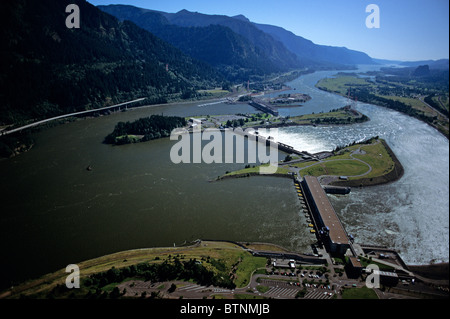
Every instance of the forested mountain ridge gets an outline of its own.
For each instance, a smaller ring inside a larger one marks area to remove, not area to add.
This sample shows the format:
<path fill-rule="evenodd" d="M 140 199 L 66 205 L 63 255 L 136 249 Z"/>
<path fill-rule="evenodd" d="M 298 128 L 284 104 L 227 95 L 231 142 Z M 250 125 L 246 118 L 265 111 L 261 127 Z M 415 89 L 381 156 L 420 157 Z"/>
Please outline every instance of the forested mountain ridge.
<path fill-rule="evenodd" d="M 122 20 L 129 20 L 161 37 L 165 40 L 180 48 L 179 43 L 171 37 L 177 35 L 166 32 L 161 34 L 160 29 L 175 26 L 186 28 L 200 27 L 207 28 L 213 25 L 220 25 L 228 28 L 245 39 L 251 44 L 259 49 L 266 59 L 280 68 L 285 69 L 300 67 L 343 68 L 360 64 L 374 64 L 375 62 L 365 53 L 341 47 L 318 45 L 309 40 L 277 26 L 254 23 L 242 15 L 232 17 L 221 15 L 210 15 L 182 10 L 176 13 L 169 13 L 140 8 L 127 5 L 110 5 L 106 6 L 99 6 L 100 9 L 113 15 Z M 204 47 L 214 45 L 214 43 L 203 42 L 198 44 Z M 186 36 L 196 43 L 197 39 L 193 36 Z"/>
<path fill-rule="evenodd" d="M 202 27 L 182 27 L 172 24 L 162 15 L 156 12 L 147 12 L 129 19 L 144 29 L 151 32 L 165 41 L 173 45 L 181 50 L 186 54 L 196 59 L 206 62 L 214 67 L 230 81 L 247 81 L 251 76 L 269 74 L 289 70 L 272 62 L 261 49 L 255 46 L 246 39 L 226 27 L 218 25 L 213 25 Z"/>
<path fill-rule="evenodd" d="M 212 88 L 221 84 L 223 79 L 215 69 L 182 53 L 181 51 L 128 21 L 121 21 L 83 0 L 8 0 L 0 2 L 0 40 L 2 44 L 0 55 L 0 100 L 0 124 L 8 124 L 21 122 L 31 119 L 41 119 L 66 113 L 85 110 L 134 99 L 138 97 L 148 97 L 148 103 L 157 102 L 164 102 L 171 98 L 186 96 L 200 88 Z M 67 29 L 65 22 L 68 15 L 66 6 L 73 3 L 78 5 L 80 10 L 80 28 Z M 168 63 L 170 71 L 165 71 Z"/>
<path fill-rule="evenodd" d="M 273 36 L 277 40 L 284 44 L 288 49 L 297 55 L 299 59 L 309 63 L 314 66 L 339 66 L 363 64 L 377 64 L 365 53 L 349 49 L 344 47 L 336 47 L 316 44 L 309 40 L 295 34 L 280 27 L 276 26 L 253 23 L 257 28 Z"/>
<path fill-rule="evenodd" d="M 102 10 L 113 15 L 121 20 L 130 20 L 180 49 L 193 57 L 209 63 L 217 68 L 231 80 L 247 80 L 250 75 L 261 75 L 285 71 L 306 66 L 280 42 L 258 29 L 251 23 L 245 20 L 221 15 L 209 15 L 191 12 L 184 10 L 174 14 L 144 9 L 126 5 L 109 5 L 107 6 L 97 6 Z"/>

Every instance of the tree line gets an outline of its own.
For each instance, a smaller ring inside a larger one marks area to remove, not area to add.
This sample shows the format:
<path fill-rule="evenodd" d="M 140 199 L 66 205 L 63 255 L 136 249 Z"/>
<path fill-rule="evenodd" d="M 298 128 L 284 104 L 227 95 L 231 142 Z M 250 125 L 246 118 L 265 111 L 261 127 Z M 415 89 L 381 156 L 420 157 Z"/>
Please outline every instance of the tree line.
<path fill-rule="evenodd" d="M 84 1 L 74 0 L 79 6 L 82 13 L 83 27 L 75 32 L 64 25 L 65 9 L 70 0 L 44 0 L 40 1 L 24 0 L 7 3 L 3 8 L 4 17 L 0 37 L 2 48 L 0 55 L 0 124 L 25 123 L 30 120 L 38 120 L 68 113 L 93 109 L 143 97 L 148 97 L 150 103 L 190 97 L 195 90 L 215 88 L 223 82 L 223 77 L 212 67 L 203 62 L 197 61 L 150 33 L 127 21 L 120 21 Z"/>
<path fill-rule="evenodd" d="M 213 270 L 208 270 L 202 263 L 194 258 L 186 261 L 181 261 L 178 257 L 174 257 L 169 260 L 165 260 L 161 263 L 142 263 L 118 269 L 114 267 L 105 272 L 97 273 L 92 275 L 84 281 L 85 285 L 91 287 L 97 287 L 101 288 L 112 283 L 119 283 L 128 278 L 141 278 L 146 281 L 157 282 L 163 282 L 173 280 L 192 280 L 200 285 L 209 286 L 211 285 L 224 288 L 235 289 L 235 285 L 226 273 L 222 272 L 216 274 Z"/>
<path fill-rule="evenodd" d="M 153 115 L 145 118 L 141 118 L 133 122 L 121 122 L 117 123 L 112 133 L 106 136 L 103 143 L 110 144 L 116 144 L 116 145 L 133 143 L 138 141 L 142 142 L 169 136 L 172 130 L 176 128 L 186 126 L 186 118 L 174 116 Z M 130 137 L 130 135 L 136 135 L 143 136 L 139 138 Z"/>
<path fill-rule="evenodd" d="M 447 116 L 448 118 L 449 114 L 449 111 L 441 106 L 440 104 L 435 102 L 433 99 L 433 96 L 435 95 L 429 95 L 424 98 L 424 101 L 432 107 L 436 109 Z"/>

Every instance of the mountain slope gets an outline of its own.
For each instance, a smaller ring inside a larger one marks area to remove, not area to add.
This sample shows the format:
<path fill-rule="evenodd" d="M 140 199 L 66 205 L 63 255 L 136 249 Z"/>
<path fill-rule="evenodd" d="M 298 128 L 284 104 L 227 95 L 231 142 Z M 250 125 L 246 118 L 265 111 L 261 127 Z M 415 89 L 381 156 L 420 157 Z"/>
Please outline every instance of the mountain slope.
<path fill-rule="evenodd" d="M 182 27 L 207 27 L 213 25 L 225 26 L 246 39 L 263 53 L 274 64 L 285 69 L 292 67 L 341 67 L 359 64 L 374 64 L 375 62 L 365 53 L 341 47 L 335 47 L 315 44 L 311 41 L 296 35 L 280 27 L 269 25 L 253 23 L 243 15 L 239 15 L 232 17 L 221 15 L 210 15 L 182 10 L 176 13 L 169 13 L 123 5 L 110 5 L 108 6 L 98 6 L 103 10 L 121 19 L 129 19 L 144 28 L 158 35 L 154 22 L 149 26 L 147 20 L 151 13 L 159 15 L 161 19 L 165 18 L 164 25 L 176 25 Z M 169 38 L 164 39 L 170 42 Z"/>
<path fill-rule="evenodd" d="M 313 43 L 313 42 L 284 29 L 276 26 L 253 23 L 257 28 L 271 35 L 276 39 L 284 44 L 288 49 L 294 53 L 301 59 L 305 59 L 311 63 L 322 64 L 344 65 L 367 64 L 374 64 L 374 61 L 365 53 L 348 49 L 344 47 L 338 47 L 319 45 Z"/>
<path fill-rule="evenodd" d="M 115 16 L 121 20 L 129 20 L 146 30 L 151 32 L 171 44 L 180 49 L 185 53 L 195 58 L 206 62 L 215 67 L 231 81 L 237 81 L 248 80 L 251 75 L 263 75 L 287 70 L 288 68 L 275 63 L 262 49 L 252 44 L 249 40 L 233 31 L 227 27 L 215 24 L 204 26 L 184 27 L 172 24 L 166 17 L 166 14 L 130 6 L 118 5 L 111 5 L 107 6 L 99 6 L 100 9 Z"/>
<path fill-rule="evenodd" d="M 235 32 L 249 40 L 252 44 L 261 49 L 272 61 L 274 63 L 284 68 L 290 68 L 299 66 L 299 62 L 295 55 L 285 48 L 283 44 L 275 40 L 268 34 L 258 29 L 250 22 L 222 15 L 208 15 L 194 12 L 190 12 L 186 10 L 183 10 L 174 14 L 167 14 L 166 16 L 170 22 L 176 25 L 188 27 L 189 26 L 196 26 L 198 27 L 216 24 L 228 27 Z"/>
<path fill-rule="evenodd" d="M 223 80 L 215 70 L 204 63 L 195 60 L 148 32 L 127 21 L 121 22 L 90 4 L 82 0 L 23 0 L 11 1 L 1 1 L 0 39 L 3 46 L 0 55 L 0 85 L 2 89 L 0 93 L 0 123 L 10 123 L 30 119 L 39 119 L 71 112 L 94 108 L 139 97 L 149 97 L 149 102 L 163 102 L 168 98 L 177 97 L 196 88 L 213 87 Z M 80 9 L 80 29 L 68 29 L 64 24 L 68 15 L 65 11 L 66 5 L 76 3 Z M 167 62 L 170 66 L 169 73 L 165 69 Z"/>
<path fill-rule="evenodd" d="M 197 53 L 207 59 L 206 51 L 213 50 L 216 45 L 232 54 L 232 60 L 241 65 L 257 60 L 259 68 L 264 67 L 278 71 L 284 71 L 304 66 L 293 53 L 286 49 L 284 45 L 269 35 L 257 29 L 254 25 L 247 21 L 222 15 L 208 15 L 185 10 L 175 13 L 168 13 L 139 8 L 126 5 L 111 5 L 107 6 L 99 6 L 100 9 L 113 15 L 122 20 L 129 19 L 143 28 L 152 32 L 178 47 L 191 50 L 191 53 Z M 185 36 L 185 42 L 191 42 L 190 48 L 179 41 L 177 32 L 182 32 Z M 205 36 L 209 31 L 213 34 L 210 38 Z M 248 55 L 241 56 L 239 50 L 243 51 Z M 226 54 L 222 54 L 221 58 L 226 58 Z M 217 59 L 213 64 L 219 64 Z M 243 57 L 245 62 L 239 60 Z"/>
<path fill-rule="evenodd" d="M 194 27 L 186 28 L 170 25 L 153 33 L 157 36 L 179 48 L 185 53 L 195 58 L 206 62 L 215 67 L 231 81 L 244 81 L 249 79 L 253 75 L 263 75 L 287 70 L 276 65 L 258 48 L 251 44 L 244 38 L 235 33 L 228 28 L 217 25 L 213 25 L 206 27 Z"/>

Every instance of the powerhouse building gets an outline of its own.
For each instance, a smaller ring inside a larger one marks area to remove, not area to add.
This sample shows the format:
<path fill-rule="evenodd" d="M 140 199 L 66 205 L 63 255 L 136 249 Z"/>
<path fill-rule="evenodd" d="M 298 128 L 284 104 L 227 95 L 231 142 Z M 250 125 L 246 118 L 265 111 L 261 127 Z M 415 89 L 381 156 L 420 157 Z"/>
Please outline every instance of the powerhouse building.
<path fill-rule="evenodd" d="M 343 255 L 350 247 L 350 243 L 349 238 L 326 194 L 316 177 L 310 176 L 305 176 L 302 181 L 302 187 L 306 196 L 318 230 L 324 244 L 326 246 L 330 253 L 334 254 Z"/>

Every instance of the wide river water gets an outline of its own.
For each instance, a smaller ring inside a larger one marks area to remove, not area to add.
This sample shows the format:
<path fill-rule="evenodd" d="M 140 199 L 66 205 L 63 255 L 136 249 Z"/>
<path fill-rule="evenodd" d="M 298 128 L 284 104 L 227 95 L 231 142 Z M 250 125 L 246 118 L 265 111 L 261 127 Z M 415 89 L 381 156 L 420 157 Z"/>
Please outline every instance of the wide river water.
<path fill-rule="evenodd" d="M 255 109 L 245 104 L 230 105 L 218 103 L 198 107 L 202 102 L 174 105 L 145 107 L 101 117 L 77 121 L 35 133 L 36 144 L 32 150 L 14 158 L 0 161 L 0 196 L 1 202 L 0 225 L 0 288 L 65 267 L 69 264 L 123 250 L 147 247 L 179 245 L 200 238 L 271 242 L 299 252 L 310 252 L 310 245 L 316 239 L 308 231 L 292 182 L 288 179 L 273 177 L 257 177 L 208 182 L 226 171 L 242 168 L 245 164 L 173 164 L 170 159 L 170 151 L 175 142 L 167 138 L 133 145 L 113 146 L 102 144 L 103 139 L 119 121 L 129 121 L 153 114 L 188 116 L 214 114 L 254 113 Z M 378 135 L 387 141 L 405 168 L 405 175 L 392 184 L 354 190 L 348 196 L 329 196 L 347 231 L 360 243 L 384 245 L 397 249 L 406 263 L 417 264 L 449 260 L 449 141 L 428 125 L 405 115 L 377 106 L 359 103 L 356 108 L 372 119 L 366 123 L 349 126 L 307 127 L 292 127 L 279 129 L 278 140 L 302 150 L 313 152 L 331 150 L 336 146 Z M 288 84 L 298 92 L 309 94 L 313 98 L 302 107 L 280 109 L 281 115 L 294 115 L 331 110 L 346 105 L 347 99 L 314 88 L 317 80 L 337 73 L 330 71 L 307 74 Z M 85 170 L 88 165 L 93 167 L 92 171 Z"/>

